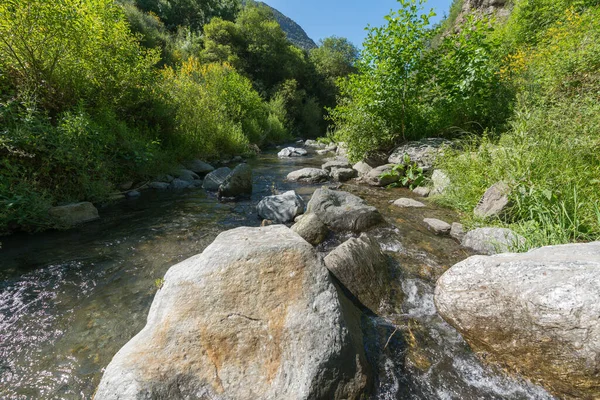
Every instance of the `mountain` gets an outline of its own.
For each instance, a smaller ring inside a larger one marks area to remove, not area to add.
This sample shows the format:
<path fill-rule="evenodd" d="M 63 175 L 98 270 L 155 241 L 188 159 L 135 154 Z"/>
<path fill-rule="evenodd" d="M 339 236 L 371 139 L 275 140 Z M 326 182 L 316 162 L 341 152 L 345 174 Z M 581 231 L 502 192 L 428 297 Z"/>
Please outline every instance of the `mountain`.
<path fill-rule="evenodd" d="M 258 2 L 272 10 L 275 18 L 287 36 L 289 41 L 295 45 L 305 50 L 309 50 L 318 47 L 314 41 L 308 36 L 301 26 L 296 23 L 295 21 L 281 13 L 276 9 L 262 2 Z"/>

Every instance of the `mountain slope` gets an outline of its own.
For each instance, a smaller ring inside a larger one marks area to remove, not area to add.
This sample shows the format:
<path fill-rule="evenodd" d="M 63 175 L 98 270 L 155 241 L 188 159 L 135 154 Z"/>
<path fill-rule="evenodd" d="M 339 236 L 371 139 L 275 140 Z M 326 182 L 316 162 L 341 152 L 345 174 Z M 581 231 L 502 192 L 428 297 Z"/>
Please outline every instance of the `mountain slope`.
<path fill-rule="evenodd" d="M 315 43 L 306 33 L 300 25 L 274 8 L 264 3 L 259 2 L 272 10 L 275 18 L 287 36 L 289 41 L 295 45 L 303 49 L 308 50 L 318 47 Z"/>

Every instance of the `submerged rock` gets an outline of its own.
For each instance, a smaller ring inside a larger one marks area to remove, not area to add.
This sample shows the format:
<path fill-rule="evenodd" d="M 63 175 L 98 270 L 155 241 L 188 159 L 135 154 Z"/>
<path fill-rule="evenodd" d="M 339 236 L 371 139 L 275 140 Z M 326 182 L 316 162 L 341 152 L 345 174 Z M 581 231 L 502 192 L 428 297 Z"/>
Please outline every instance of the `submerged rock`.
<path fill-rule="evenodd" d="M 269 196 L 262 199 L 257 206 L 257 210 L 260 217 L 264 219 L 273 221 L 276 223 L 285 223 L 292 222 L 299 215 L 304 213 L 305 204 L 301 197 L 297 195 L 295 191 L 292 190 L 279 195 Z"/>
<path fill-rule="evenodd" d="M 91 202 L 81 202 L 60 206 L 50 208 L 48 212 L 51 218 L 60 224 L 70 226 L 93 221 L 99 218 L 98 210 L 96 208 Z"/>
<path fill-rule="evenodd" d="M 252 169 L 246 164 L 239 164 L 226 178 L 220 186 L 218 190 L 218 194 L 219 198 L 233 198 L 243 196 L 248 196 L 252 194 L 253 186 Z"/>
<path fill-rule="evenodd" d="M 560 397 L 575 399 L 597 399 L 600 388 L 600 242 L 584 244 L 575 244 L 545 247 L 521 254 L 504 254 L 493 256 L 475 256 L 453 266 L 439 279 L 435 292 L 435 303 L 441 316 L 461 333 L 474 350 L 485 353 L 488 361 L 497 362 L 544 386 Z"/>
<path fill-rule="evenodd" d="M 319 183 L 327 181 L 330 178 L 327 172 L 321 169 L 313 168 L 303 168 L 303 169 L 291 172 L 287 176 L 287 181 L 300 181 L 310 183 Z"/>
<path fill-rule="evenodd" d="M 361 232 L 384 222 L 383 218 L 379 212 L 375 207 L 368 206 L 364 200 L 352 194 L 343 191 L 331 190 L 327 188 L 320 188 L 315 191 L 307 207 L 307 212 L 311 212 L 317 215 L 320 220 L 331 229 L 335 231 L 346 231 Z"/>
<path fill-rule="evenodd" d="M 478 228 L 466 233 L 462 240 L 461 245 L 471 249 L 478 253 L 489 255 L 511 251 L 521 245 L 525 243 L 525 239 L 511 230 L 506 228 L 499 228 L 489 227 L 487 228 Z"/>
<path fill-rule="evenodd" d="M 95 396 L 95 400 L 124 399 L 288 399 L 325 400 L 358 399 L 365 395 L 369 379 L 362 343 L 354 343 L 342 312 L 336 291 L 322 262 L 311 245 L 283 225 L 276 225 L 264 228 L 240 228 L 222 233 L 204 252 L 173 267 L 166 274 L 164 284 L 155 297 L 145 327 L 117 353 L 107 368 Z"/>
<path fill-rule="evenodd" d="M 498 182 L 490 187 L 481 198 L 474 210 L 474 216 L 481 218 L 488 218 L 499 217 L 505 210 L 509 204 L 510 187 L 505 182 Z"/>
<path fill-rule="evenodd" d="M 403 164 L 405 155 L 409 156 L 411 162 L 414 162 L 425 171 L 429 170 L 432 168 L 436 158 L 443 154 L 443 149 L 451 145 L 450 141 L 440 138 L 428 138 L 417 141 L 408 142 L 404 145 L 399 147 L 394 150 L 388 159 L 388 162 L 394 164 Z"/>
<path fill-rule="evenodd" d="M 393 203 L 394 206 L 402 208 L 422 208 L 426 205 L 416 200 L 408 198 L 402 198 L 395 200 Z"/>
<path fill-rule="evenodd" d="M 433 231 L 436 235 L 442 235 L 449 234 L 451 230 L 451 225 L 444 221 L 438 219 L 432 218 L 425 218 L 423 221 L 429 230 Z"/>
<path fill-rule="evenodd" d="M 221 185 L 229 175 L 231 173 L 231 169 L 227 167 L 223 167 L 215 170 L 206 175 L 202 186 L 205 190 L 210 191 L 217 191 Z"/>

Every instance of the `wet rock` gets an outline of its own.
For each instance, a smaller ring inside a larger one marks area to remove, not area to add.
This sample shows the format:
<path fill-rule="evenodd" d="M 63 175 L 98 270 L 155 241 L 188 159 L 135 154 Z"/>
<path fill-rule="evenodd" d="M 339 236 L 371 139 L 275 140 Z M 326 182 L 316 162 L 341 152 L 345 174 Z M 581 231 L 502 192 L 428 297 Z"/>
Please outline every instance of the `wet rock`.
<path fill-rule="evenodd" d="M 513 250 L 519 246 L 525 243 L 525 239 L 511 230 L 506 228 L 497 228 L 489 227 L 487 228 L 478 228 L 466 233 L 461 243 L 462 246 L 469 248 L 480 254 L 485 254 L 489 255 L 508 252 Z"/>
<path fill-rule="evenodd" d="M 299 215 L 304 213 L 305 204 L 301 197 L 297 195 L 295 191 L 292 190 L 279 195 L 269 196 L 262 199 L 257 206 L 258 213 L 261 218 L 270 220 L 276 223 L 286 223 L 291 222 Z"/>
<path fill-rule="evenodd" d="M 323 242 L 327 237 L 329 233 L 329 230 L 325 224 L 313 213 L 303 215 L 294 225 L 290 228 L 308 242 L 315 246 Z"/>
<path fill-rule="evenodd" d="M 413 199 L 407 198 L 401 198 L 394 201 L 392 205 L 403 208 L 421 208 L 426 206 L 422 203 Z"/>
<path fill-rule="evenodd" d="M 422 197 L 428 197 L 430 193 L 431 190 L 427 187 L 418 187 L 412 190 L 412 192 L 416 195 Z"/>
<path fill-rule="evenodd" d="M 328 146 L 326 144 L 318 142 L 318 141 L 309 139 L 304 142 L 304 146 L 306 147 L 318 149 L 324 149 Z"/>
<path fill-rule="evenodd" d="M 361 177 L 367 175 L 373 168 L 369 165 L 363 161 L 359 161 L 361 162 L 356 163 L 352 168 L 357 171 L 359 176 Z"/>
<path fill-rule="evenodd" d="M 401 178 L 398 176 L 390 176 L 382 177 L 382 174 L 385 174 L 391 172 L 394 165 L 392 164 L 387 164 L 373 169 L 364 177 L 366 182 L 370 185 L 375 186 L 386 186 L 396 182 Z"/>
<path fill-rule="evenodd" d="M 351 169 L 352 167 L 348 161 L 349 160 L 341 159 L 334 159 L 336 160 L 331 160 L 326 162 L 326 163 L 321 166 L 322 169 L 328 172 L 332 172 L 332 170 L 337 169 Z"/>
<path fill-rule="evenodd" d="M 488 218 L 499 217 L 505 210 L 509 203 L 510 188 L 505 182 L 498 182 L 490 187 L 485 193 L 474 210 L 474 216 L 481 218 Z"/>
<path fill-rule="evenodd" d="M 141 195 L 141 193 L 140 192 L 136 190 L 132 190 L 132 191 L 127 192 L 126 197 L 131 199 L 140 197 Z"/>
<path fill-rule="evenodd" d="M 133 187 L 134 183 L 133 181 L 129 181 L 124 183 L 118 186 L 121 191 L 127 191 L 131 189 Z"/>
<path fill-rule="evenodd" d="M 414 162 L 425 171 L 432 169 L 434 163 L 437 157 L 443 154 L 444 148 L 448 147 L 451 143 L 450 141 L 439 138 L 428 138 L 417 141 L 413 141 L 399 147 L 394 150 L 388 159 L 388 162 L 394 164 L 400 164 L 404 163 L 404 156 L 409 155 L 411 162 Z"/>
<path fill-rule="evenodd" d="M 199 175 L 199 176 L 203 176 L 215 170 L 215 168 L 209 164 L 203 161 L 195 159 L 185 164 L 185 167 L 190 170 Z"/>
<path fill-rule="evenodd" d="M 328 153 L 330 153 L 330 151 L 325 149 L 326 150 L 315 150 L 316 154 L 320 155 L 324 155 Z"/>
<path fill-rule="evenodd" d="M 382 252 L 378 242 L 368 235 L 363 233 L 359 238 L 351 238 L 329 253 L 324 260 L 326 266 L 333 275 L 365 306 L 376 313 L 382 310 L 388 311 L 390 304 L 401 304 L 401 301 L 396 302 L 392 300 L 392 281 L 387 258 Z"/>
<path fill-rule="evenodd" d="M 368 205 L 360 198 L 350 193 L 324 188 L 320 188 L 315 191 L 307 207 L 307 211 L 316 214 L 319 219 L 332 230 L 337 231 L 346 231 L 361 232 L 384 222 L 383 218 L 376 208 Z"/>
<path fill-rule="evenodd" d="M 287 147 L 282 150 L 278 153 L 278 157 L 280 158 L 297 157 L 305 156 L 309 153 L 306 150 L 301 148 Z"/>
<path fill-rule="evenodd" d="M 285 226 L 276 225 L 264 228 L 240 228 L 222 233 L 204 252 L 173 267 L 166 274 L 163 287 L 156 294 L 145 327 L 117 353 L 107 368 L 95 396 L 95 400 L 138 399 L 277 399 L 334 400 L 363 398 L 369 379 L 362 343 L 354 342 L 329 275 L 312 246 Z"/>
<path fill-rule="evenodd" d="M 303 169 L 291 172 L 287 176 L 287 181 L 298 181 L 310 183 L 318 183 L 327 181 L 330 178 L 327 172 L 321 169 L 313 168 L 303 168 Z"/>
<path fill-rule="evenodd" d="M 465 232 L 463 224 L 454 222 L 456 223 L 452 223 L 450 234 L 450 236 L 459 241 L 461 243 L 465 235 Z"/>
<path fill-rule="evenodd" d="M 441 316 L 458 330 L 474 350 L 485 353 L 487 360 L 509 368 L 544 386 L 561 398 L 593 399 L 597 397 L 600 387 L 599 373 L 600 359 L 600 242 L 546 247 L 519 254 L 504 254 L 493 256 L 475 256 L 453 266 L 439 279 L 435 292 L 435 303 Z"/>
<path fill-rule="evenodd" d="M 178 171 L 177 177 L 178 179 L 190 182 L 194 180 L 200 179 L 200 177 L 195 173 L 194 172 L 187 169 L 182 169 Z"/>
<path fill-rule="evenodd" d="M 175 179 L 173 176 L 169 175 L 162 175 L 158 177 L 157 176 L 156 181 L 159 182 L 169 183 L 171 182 Z"/>
<path fill-rule="evenodd" d="M 239 164 L 226 178 L 219 188 L 218 193 L 219 198 L 232 198 L 251 195 L 253 189 L 252 182 L 253 184 L 252 169 L 246 164 Z"/>
<path fill-rule="evenodd" d="M 179 179 L 177 178 L 172 181 L 169 185 L 169 189 L 174 190 L 182 190 L 187 188 L 191 186 L 192 182 L 193 181 L 188 181 Z"/>
<path fill-rule="evenodd" d="M 330 175 L 335 181 L 344 182 L 356 177 L 357 176 L 357 172 L 353 169 L 349 168 L 335 168 L 331 171 Z"/>
<path fill-rule="evenodd" d="M 205 190 L 210 191 L 218 191 L 219 188 L 224 181 L 231 172 L 231 169 L 227 167 L 217 168 L 215 171 L 208 173 L 205 178 L 202 186 Z"/>
<path fill-rule="evenodd" d="M 449 178 L 446 173 L 441 170 L 435 170 L 432 175 L 433 188 L 431 191 L 431 195 L 439 195 L 444 193 L 450 186 L 451 182 Z"/>
<path fill-rule="evenodd" d="M 152 182 L 148 184 L 148 186 L 149 188 L 157 190 L 165 190 L 169 189 L 169 183 L 165 182 Z"/>
<path fill-rule="evenodd" d="M 440 235 L 444 235 L 450 233 L 451 227 L 451 225 L 441 220 L 432 218 L 425 218 L 423 221 L 426 225 L 428 229 L 434 232 L 435 234 Z"/>
<path fill-rule="evenodd" d="M 329 152 L 336 152 L 338 147 L 337 144 L 331 144 L 326 146 L 325 150 Z"/>
<path fill-rule="evenodd" d="M 51 218 L 63 225 L 70 226 L 88 222 L 99 219 L 98 211 L 91 202 L 81 202 L 80 203 L 76 203 L 60 206 L 50 208 L 48 212 Z"/>

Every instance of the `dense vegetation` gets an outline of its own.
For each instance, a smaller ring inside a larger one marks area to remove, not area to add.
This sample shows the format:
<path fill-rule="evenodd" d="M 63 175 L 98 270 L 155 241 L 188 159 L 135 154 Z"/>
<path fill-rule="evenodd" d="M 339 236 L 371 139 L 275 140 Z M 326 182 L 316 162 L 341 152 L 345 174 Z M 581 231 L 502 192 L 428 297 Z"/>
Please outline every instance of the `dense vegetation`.
<path fill-rule="evenodd" d="M 206 159 L 251 153 L 259 146 L 288 139 L 294 135 L 315 136 L 326 130 L 321 104 L 331 106 L 336 91 L 329 83 L 333 78 L 305 51 L 290 44 L 268 8 L 249 1 L 244 7 L 238 0 L 189 1 L 185 0 L 56 0 L 7 0 L 0 3 L 0 233 L 17 229 L 37 230 L 52 226 L 46 215 L 49 207 L 58 203 L 87 200 L 104 202 L 124 180 L 142 181 L 167 171 L 179 162 L 192 158 Z"/>
<path fill-rule="evenodd" d="M 600 8 L 597 0 L 514 0 L 508 18 L 500 19 L 477 12 L 461 17 L 460 25 L 454 25 L 463 2 L 456 0 L 449 19 L 433 29 L 429 23 L 431 13 L 425 14 L 415 1 L 400 0 L 401 9 L 387 17 L 388 25 L 371 30 L 357 66 L 359 72 L 340 82 L 341 100 L 331 115 L 336 126 L 335 138 L 348 143 L 352 159 L 359 159 L 376 150 L 388 151 L 402 141 L 430 136 L 444 136 L 458 139 L 455 149 L 447 152 L 438 167 L 446 171 L 452 182 L 451 189 L 439 200 L 462 211 L 470 225 L 489 223 L 472 218 L 472 210 L 488 187 L 501 180 L 511 187 L 511 209 L 494 223 L 511 227 L 528 238 L 528 246 L 600 239 Z"/>

